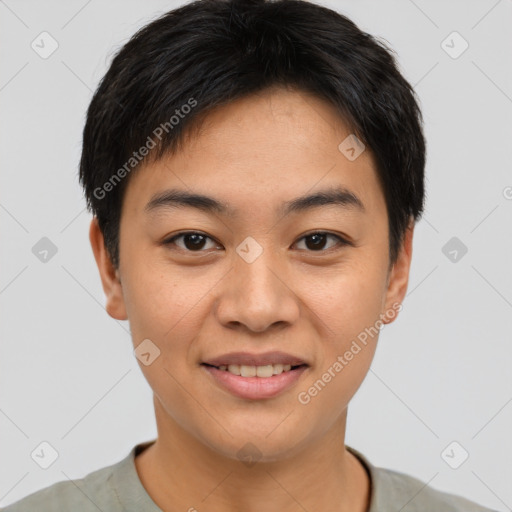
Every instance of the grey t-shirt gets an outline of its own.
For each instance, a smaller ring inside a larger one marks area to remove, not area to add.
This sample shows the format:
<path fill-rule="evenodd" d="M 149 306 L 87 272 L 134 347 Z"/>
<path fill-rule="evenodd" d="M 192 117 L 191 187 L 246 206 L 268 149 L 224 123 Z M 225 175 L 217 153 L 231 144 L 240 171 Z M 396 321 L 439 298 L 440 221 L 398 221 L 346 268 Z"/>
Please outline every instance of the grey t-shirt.
<path fill-rule="evenodd" d="M 70 481 L 61 481 L 35 492 L 0 510 L 2 512 L 162 512 L 149 495 L 139 479 L 134 460 L 137 454 L 155 441 L 148 441 L 134 446 L 126 457 L 117 463 L 94 471 L 82 478 Z M 496 512 L 456 495 L 438 491 L 412 476 L 391 470 L 374 466 L 358 451 L 346 445 L 346 448 L 360 460 L 369 474 L 371 485 L 371 494 L 369 512 Z"/>

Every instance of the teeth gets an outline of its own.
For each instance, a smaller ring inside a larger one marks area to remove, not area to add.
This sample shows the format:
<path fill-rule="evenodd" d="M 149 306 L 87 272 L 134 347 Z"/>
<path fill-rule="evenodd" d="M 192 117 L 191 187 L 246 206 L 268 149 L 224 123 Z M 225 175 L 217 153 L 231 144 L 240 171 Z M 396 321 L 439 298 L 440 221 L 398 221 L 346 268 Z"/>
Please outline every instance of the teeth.
<path fill-rule="evenodd" d="M 266 378 L 283 373 L 283 372 L 291 370 L 291 365 L 284 365 L 280 364 L 259 366 L 253 366 L 230 364 L 232 365 L 223 365 L 219 367 L 220 370 L 227 371 L 235 375 L 246 377 L 252 377 L 256 376 Z"/>
<path fill-rule="evenodd" d="M 267 378 L 272 376 L 273 374 L 273 369 L 274 371 L 273 365 L 264 365 L 266 366 L 261 366 L 255 367 L 256 371 L 256 375 L 259 377 Z"/>
<path fill-rule="evenodd" d="M 284 365 L 280 364 L 277 364 L 273 365 L 273 374 L 277 375 L 281 373 L 282 373 L 283 369 L 284 369 Z"/>
<path fill-rule="evenodd" d="M 253 366 L 240 365 L 239 369 L 241 377 L 255 377 L 257 372 L 257 367 Z"/>

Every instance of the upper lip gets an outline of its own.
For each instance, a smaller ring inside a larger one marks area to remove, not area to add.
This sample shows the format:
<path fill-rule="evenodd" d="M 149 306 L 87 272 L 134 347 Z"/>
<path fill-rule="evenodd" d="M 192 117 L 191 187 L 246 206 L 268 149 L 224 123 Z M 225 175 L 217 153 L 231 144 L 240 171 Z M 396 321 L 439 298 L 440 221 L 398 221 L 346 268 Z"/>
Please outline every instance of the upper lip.
<path fill-rule="evenodd" d="M 259 354 L 257 354 L 246 352 L 235 352 L 229 353 L 203 361 L 203 364 L 206 364 L 218 367 L 224 365 L 228 365 L 233 364 L 249 366 L 262 366 L 274 364 L 279 364 L 295 366 L 302 365 L 307 365 L 307 363 L 299 357 L 294 355 L 278 351 L 272 351 Z"/>

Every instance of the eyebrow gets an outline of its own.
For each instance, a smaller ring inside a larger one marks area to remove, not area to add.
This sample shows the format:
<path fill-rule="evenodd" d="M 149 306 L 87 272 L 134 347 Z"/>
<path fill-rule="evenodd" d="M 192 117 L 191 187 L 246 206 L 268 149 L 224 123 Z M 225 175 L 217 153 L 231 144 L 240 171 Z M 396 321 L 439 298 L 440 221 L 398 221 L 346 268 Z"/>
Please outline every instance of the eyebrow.
<path fill-rule="evenodd" d="M 160 209 L 186 207 L 198 209 L 208 213 L 218 213 L 230 217 L 236 217 L 239 212 L 227 204 L 216 199 L 208 196 L 177 189 L 170 189 L 154 194 L 144 209 L 148 214 Z M 322 206 L 340 206 L 349 209 L 365 212 L 364 204 L 358 196 L 344 187 L 333 187 L 287 201 L 282 204 L 278 211 L 283 216 L 292 213 L 298 213 Z"/>

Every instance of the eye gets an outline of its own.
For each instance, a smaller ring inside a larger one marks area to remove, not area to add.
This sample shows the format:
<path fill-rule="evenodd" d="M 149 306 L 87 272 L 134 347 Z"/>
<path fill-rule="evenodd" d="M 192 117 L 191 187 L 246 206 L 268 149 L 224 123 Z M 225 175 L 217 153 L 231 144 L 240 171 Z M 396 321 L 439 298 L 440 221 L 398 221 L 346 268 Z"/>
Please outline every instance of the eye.
<path fill-rule="evenodd" d="M 348 241 L 337 235 L 331 233 L 323 232 L 316 232 L 306 235 L 299 240 L 306 240 L 305 246 L 313 252 L 321 252 L 336 246 L 337 244 L 338 246 L 351 245 Z M 326 244 L 326 240 L 330 238 L 338 242 L 329 247 L 325 248 Z M 307 242 L 309 239 L 309 243 Z"/>
<path fill-rule="evenodd" d="M 164 241 L 164 245 L 177 245 L 181 249 L 191 252 L 203 252 L 207 240 L 214 241 L 210 237 L 202 233 L 198 232 L 184 232 L 176 235 L 171 238 Z M 183 245 L 176 243 L 176 241 L 182 239 Z M 215 242 L 212 246 L 216 247 Z"/>
<path fill-rule="evenodd" d="M 205 252 L 205 247 L 208 240 L 212 243 L 211 249 L 219 246 L 212 238 L 200 232 L 189 231 L 180 233 L 164 241 L 163 245 L 174 245 L 185 251 L 192 252 Z M 297 243 L 303 240 L 305 241 L 306 249 L 310 252 L 323 252 L 336 246 L 352 245 L 348 241 L 341 237 L 332 233 L 324 232 L 315 232 L 304 236 Z M 332 244 L 326 248 L 326 242 L 329 238 L 337 243 Z M 180 240 L 183 243 L 176 243 Z"/>

